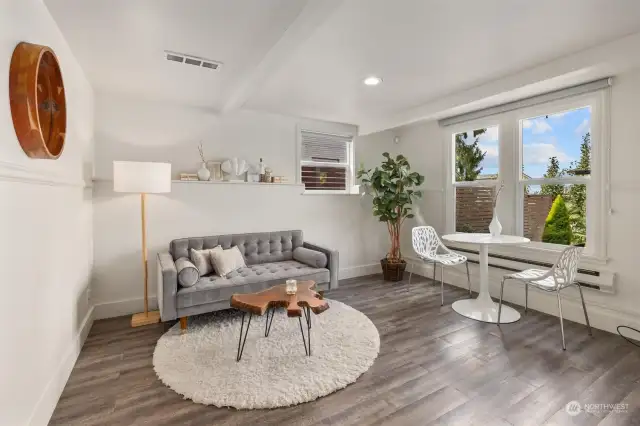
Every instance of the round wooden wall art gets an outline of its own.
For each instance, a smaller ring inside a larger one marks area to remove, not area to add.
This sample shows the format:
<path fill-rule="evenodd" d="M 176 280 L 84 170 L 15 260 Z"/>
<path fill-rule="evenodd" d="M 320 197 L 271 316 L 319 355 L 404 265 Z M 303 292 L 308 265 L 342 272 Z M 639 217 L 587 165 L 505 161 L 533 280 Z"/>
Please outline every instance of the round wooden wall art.
<path fill-rule="evenodd" d="M 22 42 L 16 46 L 12 56 L 9 77 L 9 90 L 11 111 L 14 126 L 19 143 L 26 154 L 31 158 L 56 159 L 61 155 L 64 146 L 66 130 L 66 102 L 62 76 L 57 58 L 53 51 L 49 47 Z"/>

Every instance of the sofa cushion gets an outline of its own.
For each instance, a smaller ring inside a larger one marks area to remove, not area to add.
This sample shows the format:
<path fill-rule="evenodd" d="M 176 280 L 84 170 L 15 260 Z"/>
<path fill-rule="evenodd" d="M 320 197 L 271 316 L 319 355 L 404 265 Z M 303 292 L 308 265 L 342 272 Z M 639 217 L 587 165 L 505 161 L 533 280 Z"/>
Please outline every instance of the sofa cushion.
<path fill-rule="evenodd" d="M 223 249 L 219 246 L 212 249 L 197 250 L 192 248 L 189 253 L 189 257 L 191 261 L 195 266 L 198 270 L 200 275 L 206 275 L 214 272 L 214 266 L 211 260 L 211 253 L 214 251 L 220 251 Z"/>
<path fill-rule="evenodd" d="M 194 286 L 186 288 L 180 288 L 177 293 L 177 307 L 181 308 L 220 301 L 227 300 L 235 293 L 245 293 L 258 291 L 279 284 L 283 284 L 288 279 L 312 280 L 318 283 L 330 282 L 330 271 L 325 268 L 315 268 L 294 260 L 289 261 L 250 265 L 233 272 L 225 278 L 213 275 L 202 277 Z"/>
<path fill-rule="evenodd" d="M 219 245 L 226 250 L 236 245 L 244 257 L 247 265 L 277 262 L 294 259 L 292 253 L 294 249 L 303 245 L 303 235 L 301 230 L 293 230 L 291 231 L 284 231 L 260 233 L 236 234 L 177 239 L 170 242 L 170 252 L 173 257 L 174 261 L 181 257 L 189 257 L 189 250 L 193 248 L 197 250 L 211 249 Z"/>
<path fill-rule="evenodd" d="M 299 247 L 293 250 L 293 256 L 294 260 L 298 261 L 313 267 L 322 268 L 326 267 L 327 263 L 327 257 L 324 253 L 303 247 Z"/>
<path fill-rule="evenodd" d="M 180 258 L 175 261 L 175 265 L 178 277 L 178 282 L 184 287 L 190 287 L 196 284 L 200 277 L 199 271 L 193 263 L 189 259 L 185 258 Z"/>
<path fill-rule="evenodd" d="M 226 277 L 231 273 L 241 268 L 246 267 L 245 261 L 237 246 L 232 247 L 232 248 L 224 250 L 211 250 L 211 262 L 217 275 L 222 277 Z"/>

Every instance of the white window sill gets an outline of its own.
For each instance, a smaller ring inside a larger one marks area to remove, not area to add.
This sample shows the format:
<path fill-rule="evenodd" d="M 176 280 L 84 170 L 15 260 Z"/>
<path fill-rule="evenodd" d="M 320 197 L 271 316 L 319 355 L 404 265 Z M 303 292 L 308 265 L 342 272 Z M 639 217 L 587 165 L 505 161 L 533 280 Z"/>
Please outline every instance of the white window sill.
<path fill-rule="evenodd" d="M 302 195 L 338 195 L 347 196 L 351 195 L 351 196 L 355 195 L 357 196 L 361 195 L 360 192 L 360 185 L 356 185 L 346 190 L 307 190 L 303 191 Z"/>

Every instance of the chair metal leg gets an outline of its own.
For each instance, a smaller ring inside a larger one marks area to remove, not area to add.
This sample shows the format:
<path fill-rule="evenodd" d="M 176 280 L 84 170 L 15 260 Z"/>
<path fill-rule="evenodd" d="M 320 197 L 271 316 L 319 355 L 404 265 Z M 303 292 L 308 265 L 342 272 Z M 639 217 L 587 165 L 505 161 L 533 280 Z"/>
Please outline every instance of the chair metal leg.
<path fill-rule="evenodd" d="M 411 268 L 408 284 L 412 283 L 411 282 L 411 279 L 414 267 L 415 267 L 414 263 L 412 261 Z"/>
<path fill-rule="evenodd" d="M 500 296 L 499 303 L 499 308 L 498 312 L 497 325 L 500 326 L 501 313 L 503 297 L 504 283 L 505 285 L 506 278 L 503 277 L 501 284 Z"/>
<path fill-rule="evenodd" d="M 526 281 L 525 284 L 525 314 L 527 313 L 528 307 L 528 291 L 529 285 Z"/>
<path fill-rule="evenodd" d="M 557 294 L 558 304 L 560 321 L 562 338 L 562 344 L 563 350 L 566 350 L 565 339 L 563 324 L 563 316 L 562 312 L 561 299 L 559 290 L 558 289 Z"/>
<path fill-rule="evenodd" d="M 436 277 L 436 268 L 437 264 L 434 260 L 433 265 L 433 281 L 435 281 Z"/>
<path fill-rule="evenodd" d="M 441 272 L 440 276 L 441 284 L 441 306 L 445 305 L 444 304 L 444 292 L 443 281 L 443 277 L 444 265 L 441 264 Z"/>
<path fill-rule="evenodd" d="M 465 262 L 467 275 L 468 281 L 468 286 L 469 294 L 470 298 L 472 298 L 471 285 L 470 279 L 470 275 L 469 271 L 468 262 Z"/>
<path fill-rule="evenodd" d="M 580 293 L 582 304 L 586 322 L 588 329 L 589 335 L 592 335 L 592 331 L 589 320 L 585 303 L 582 290 L 580 284 L 576 283 Z"/>

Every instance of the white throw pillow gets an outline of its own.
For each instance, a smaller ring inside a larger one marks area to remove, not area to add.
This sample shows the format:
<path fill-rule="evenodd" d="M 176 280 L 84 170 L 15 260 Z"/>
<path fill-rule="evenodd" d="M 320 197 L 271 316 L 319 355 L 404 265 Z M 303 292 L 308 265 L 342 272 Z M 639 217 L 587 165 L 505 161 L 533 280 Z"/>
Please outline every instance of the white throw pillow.
<path fill-rule="evenodd" d="M 212 249 L 197 250 L 193 249 L 190 250 L 190 258 L 192 262 L 198 270 L 200 276 L 207 275 L 215 271 L 212 261 L 212 253 L 217 251 L 221 251 L 223 250 L 221 246 L 217 246 Z"/>
<path fill-rule="evenodd" d="M 225 250 L 216 250 L 211 252 L 211 260 L 218 275 L 225 277 L 230 273 L 240 268 L 247 267 L 243 256 L 237 246 L 233 247 Z"/>

